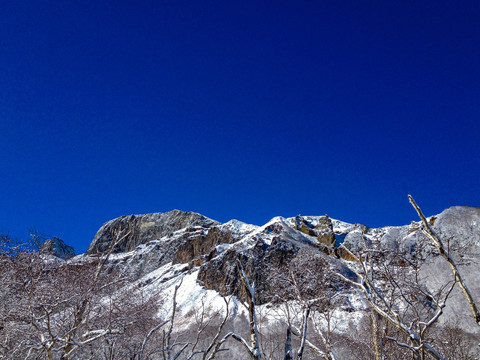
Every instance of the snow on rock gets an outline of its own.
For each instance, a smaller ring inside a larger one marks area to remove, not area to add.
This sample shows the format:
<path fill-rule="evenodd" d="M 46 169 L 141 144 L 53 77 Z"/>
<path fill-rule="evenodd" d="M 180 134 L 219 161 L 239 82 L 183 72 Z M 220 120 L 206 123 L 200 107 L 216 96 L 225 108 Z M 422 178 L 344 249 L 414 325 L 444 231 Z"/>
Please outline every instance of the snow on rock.
<path fill-rule="evenodd" d="M 76 255 L 74 249 L 70 246 L 64 243 L 64 241 L 57 237 L 52 238 L 47 240 L 40 246 L 39 253 L 43 255 L 47 255 L 54 256 L 61 259 L 65 260 L 73 257 Z"/>
<path fill-rule="evenodd" d="M 159 316 L 164 318 L 171 314 L 173 293 L 176 285 L 181 284 L 177 294 L 178 316 L 188 318 L 204 304 L 208 304 L 208 311 L 214 314 L 225 310 L 224 296 L 231 297 L 230 308 L 232 314 L 247 314 L 239 299 L 244 296 L 235 259 L 241 259 L 248 277 L 256 283 L 256 297 L 260 305 L 256 308 L 265 316 L 265 321 L 274 323 L 280 321 L 269 301 L 268 295 L 275 290 L 268 281 L 282 266 L 286 266 L 295 258 L 300 248 L 322 253 L 336 269 L 347 277 L 355 277 L 352 271 L 358 264 L 330 250 L 341 245 L 354 252 L 361 252 L 365 246 L 373 247 L 384 254 L 400 254 L 407 260 L 422 262 L 421 271 L 422 280 L 428 288 L 434 290 L 444 285 L 451 275 L 450 270 L 438 255 L 436 250 L 420 231 L 419 221 L 403 226 L 388 226 L 380 228 L 369 228 L 359 224 L 351 224 L 324 216 L 275 217 L 262 226 L 250 225 L 234 219 L 222 225 L 198 214 L 188 215 L 177 213 L 170 218 L 184 219 L 178 224 L 171 223 L 154 238 L 143 239 L 137 238 L 128 245 L 137 244 L 128 251 L 118 252 L 110 256 L 108 266 L 124 273 L 130 280 L 132 285 L 148 296 L 159 300 Z M 453 257 L 458 261 L 468 284 L 478 298 L 480 291 L 479 278 L 480 238 L 480 208 L 452 207 L 438 215 L 429 217 L 428 221 L 451 248 Z M 359 324 L 366 315 L 367 305 L 359 291 L 348 286 L 337 288 L 344 300 L 341 305 L 331 311 L 337 332 L 346 332 Z M 448 303 L 440 323 L 460 319 L 467 324 L 469 315 L 461 293 L 456 288 Z M 93 261 L 94 257 L 78 256 L 68 260 L 72 262 Z M 155 228 L 150 222 L 141 220 L 139 227 L 145 229 Z M 465 326 L 470 331 L 475 331 L 475 324 Z M 336 281 L 332 276 L 332 284 Z"/>
<path fill-rule="evenodd" d="M 125 238 L 115 247 L 114 252 L 121 252 L 134 250 L 139 245 L 165 236 L 169 236 L 174 232 L 181 229 L 198 226 L 206 228 L 221 224 L 200 214 L 191 212 L 185 212 L 176 210 L 165 213 L 155 213 L 149 214 L 124 216 L 111 220 L 106 223 L 99 229 L 87 251 L 88 254 L 100 253 L 104 253 L 108 248 L 113 239 L 113 234 L 117 231 L 123 231 L 121 235 L 126 234 Z"/>
<path fill-rule="evenodd" d="M 233 219 L 229 221 L 228 222 L 218 226 L 219 229 L 231 232 L 233 236 L 240 238 L 242 238 L 247 235 L 259 228 L 259 226 L 254 225 L 245 223 L 241 221 L 234 219 Z"/>

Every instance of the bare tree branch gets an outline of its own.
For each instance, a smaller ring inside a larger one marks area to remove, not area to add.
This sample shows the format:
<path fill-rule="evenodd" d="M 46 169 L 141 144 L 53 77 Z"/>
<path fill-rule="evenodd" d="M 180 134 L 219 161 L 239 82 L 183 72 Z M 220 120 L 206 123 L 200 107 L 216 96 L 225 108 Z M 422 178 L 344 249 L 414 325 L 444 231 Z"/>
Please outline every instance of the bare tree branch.
<path fill-rule="evenodd" d="M 460 287 L 468 303 L 473 317 L 477 325 L 480 327 L 480 312 L 474 299 L 463 278 L 458 270 L 457 266 L 455 262 L 451 256 L 449 252 L 445 247 L 441 239 L 431 227 L 422 212 L 420 208 L 416 203 L 412 196 L 408 195 L 409 200 L 419 216 L 422 222 L 423 226 L 421 230 L 424 235 L 429 239 L 438 250 L 441 255 L 449 264 L 456 281 Z"/>

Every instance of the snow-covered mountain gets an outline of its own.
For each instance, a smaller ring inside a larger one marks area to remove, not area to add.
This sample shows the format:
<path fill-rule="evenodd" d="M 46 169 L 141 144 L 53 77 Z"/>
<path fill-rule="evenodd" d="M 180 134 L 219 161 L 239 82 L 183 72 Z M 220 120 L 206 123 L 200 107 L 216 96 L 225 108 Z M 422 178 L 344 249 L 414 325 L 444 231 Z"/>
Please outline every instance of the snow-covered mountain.
<path fill-rule="evenodd" d="M 275 217 L 261 227 L 236 220 L 221 223 L 196 213 L 174 210 L 170 212 L 124 216 L 108 221 L 97 232 L 87 252 L 73 257 L 69 247 L 57 240 L 45 245 L 42 251 L 51 258 L 57 256 L 60 262 L 82 269 L 109 255 L 102 272 L 117 275 L 122 284 L 112 289 L 102 307 L 126 296 L 134 304 L 148 304 L 154 310 L 150 318 L 169 319 L 175 307 L 175 333 L 190 338 L 199 318 L 219 319 L 228 312 L 229 323 L 221 335 L 240 332 L 248 333 L 249 311 L 245 305 L 249 300 L 249 288 L 254 296 L 258 324 L 263 342 L 276 345 L 265 351 L 264 357 L 276 358 L 284 355 L 284 339 L 287 327 L 301 338 L 304 314 L 307 308 L 311 314 L 306 317 L 311 322 L 306 339 L 310 350 L 303 359 L 317 358 L 319 353 L 332 359 L 371 358 L 373 344 L 372 319 L 377 319 L 377 328 L 383 328 L 382 346 L 392 348 L 401 338 L 385 316 L 372 317 L 374 304 L 414 330 L 417 326 L 423 337 L 418 345 L 443 349 L 450 340 L 438 340 L 435 334 L 443 329 L 452 329 L 449 334 L 459 333 L 467 345 L 480 334 L 467 302 L 448 264 L 431 241 L 424 235 L 425 228 L 419 220 L 407 225 L 370 228 L 361 224 L 351 224 L 325 216 Z M 480 303 L 480 208 L 457 206 L 425 219 L 441 239 L 476 301 Z M 240 345 L 229 343 L 231 353 L 223 358 L 249 358 Z M 402 350 L 387 350 L 391 359 L 402 358 L 391 354 L 409 354 L 409 348 L 396 347 Z M 435 327 L 424 331 L 428 319 L 434 319 Z M 292 342 L 300 347 L 298 338 Z M 222 358 L 221 352 L 215 358 Z"/>
<path fill-rule="evenodd" d="M 234 260 L 240 257 L 244 260 L 247 275 L 256 283 L 256 297 L 258 304 L 267 304 L 277 290 L 270 283 L 272 273 L 279 272 L 293 260 L 300 250 L 322 254 L 333 268 L 340 269 L 346 274 L 357 265 L 343 248 L 358 254 L 364 248 L 366 239 L 371 246 L 386 252 L 399 253 L 406 259 L 419 261 L 425 284 L 433 286 L 443 284 L 443 280 L 452 278 L 449 268 L 438 255 L 434 247 L 420 231 L 420 222 L 416 221 L 404 226 L 369 228 L 361 224 L 351 224 L 324 216 L 298 216 L 289 218 L 275 217 L 263 226 L 250 225 L 234 219 L 223 224 L 196 213 L 175 210 L 167 213 L 125 216 L 107 222 L 100 228 L 86 254 L 75 257 L 72 261 L 82 261 L 107 245 L 115 228 L 132 229 L 131 233 L 110 257 L 109 266 L 123 272 L 132 282 L 136 282 L 149 293 L 156 293 L 170 290 L 180 277 L 188 275 L 190 285 L 182 289 L 178 307 L 188 309 L 195 305 L 192 301 L 206 292 L 214 294 L 210 297 L 232 295 L 242 296 L 242 290 Z M 427 219 L 437 233 L 448 241 L 452 256 L 458 260 L 466 280 L 476 295 L 480 297 L 479 269 L 480 253 L 480 208 L 455 206 Z M 443 317 L 442 322 L 461 318 L 461 326 L 470 331 L 478 331 L 470 318 L 467 305 L 446 307 L 447 316 Z M 344 311 L 352 312 L 364 310 L 366 305 L 357 301 Z M 461 291 L 455 291 L 449 301 L 463 303 Z M 359 296 L 351 288 L 344 294 Z"/>

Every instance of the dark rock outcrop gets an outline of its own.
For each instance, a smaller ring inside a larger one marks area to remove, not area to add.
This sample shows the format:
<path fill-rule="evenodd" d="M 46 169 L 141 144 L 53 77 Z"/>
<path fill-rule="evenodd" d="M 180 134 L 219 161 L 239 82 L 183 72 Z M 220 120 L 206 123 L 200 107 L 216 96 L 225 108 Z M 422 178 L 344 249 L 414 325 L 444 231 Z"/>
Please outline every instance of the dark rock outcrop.
<path fill-rule="evenodd" d="M 328 215 L 322 216 L 318 218 L 318 222 L 315 226 L 306 218 L 298 214 L 295 218 L 295 229 L 307 235 L 317 237 L 318 241 L 323 244 L 329 246 L 335 246 L 335 236 L 333 228 L 333 224 L 331 220 Z"/>
<path fill-rule="evenodd" d="M 246 273 L 250 281 L 256 283 L 255 290 L 257 303 L 260 304 L 270 301 L 271 295 L 276 292 L 270 280 L 272 275 L 281 271 L 285 271 L 285 266 L 294 258 L 298 251 L 298 245 L 290 241 L 283 240 L 279 237 L 275 237 L 269 245 L 259 238 L 256 243 L 252 248 L 239 252 L 234 249 L 230 249 L 220 256 L 213 259 L 206 263 L 201 267 L 198 275 L 198 279 L 206 288 L 215 290 L 224 295 L 235 295 L 240 298 L 246 299 L 236 263 L 237 257 L 242 263 Z"/>
<path fill-rule="evenodd" d="M 203 255 L 208 255 L 217 245 L 227 243 L 232 243 L 238 239 L 232 236 L 231 231 L 223 231 L 215 227 L 211 227 L 205 234 L 201 234 L 189 238 L 183 243 L 179 245 L 175 256 L 173 260 L 173 264 L 180 263 L 188 263 L 193 260 L 200 258 Z"/>
<path fill-rule="evenodd" d="M 122 216 L 106 223 L 99 229 L 86 253 L 88 254 L 103 253 L 108 249 L 115 235 L 115 232 L 122 231 L 129 234 L 113 250 L 114 253 L 125 252 L 133 250 L 141 244 L 169 235 L 178 230 L 188 227 L 193 227 L 197 226 L 207 228 L 219 223 L 204 216 L 196 213 L 175 210 L 165 213 L 156 213 L 141 215 Z"/>
<path fill-rule="evenodd" d="M 193 267 L 203 262 L 204 255 L 209 254 L 218 244 L 233 241 L 235 239 L 229 231 L 220 231 L 216 226 L 209 228 L 186 228 L 170 237 L 165 237 L 160 240 L 154 240 L 139 246 L 131 255 L 116 262 L 112 261 L 112 265 L 122 268 L 126 277 L 133 281 L 149 273 L 170 262 L 177 263 L 192 263 Z"/>
<path fill-rule="evenodd" d="M 310 236 L 316 236 L 316 232 L 312 229 L 314 228 L 312 224 L 301 216 L 302 215 L 297 215 L 295 218 L 295 229 L 302 232 L 303 233 Z"/>
<path fill-rule="evenodd" d="M 40 246 L 39 253 L 43 255 L 51 255 L 55 256 L 64 260 L 68 259 L 76 255 L 74 248 L 64 243 L 59 237 L 54 237 L 48 240 L 47 240 Z"/>
<path fill-rule="evenodd" d="M 333 229 L 333 225 L 331 220 L 328 215 L 324 215 L 318 219 L 318 223 L 315 227 L 317 238 L 319 242 L 328 246 L 336 246 L 335 241 L 335 235 Z"/>

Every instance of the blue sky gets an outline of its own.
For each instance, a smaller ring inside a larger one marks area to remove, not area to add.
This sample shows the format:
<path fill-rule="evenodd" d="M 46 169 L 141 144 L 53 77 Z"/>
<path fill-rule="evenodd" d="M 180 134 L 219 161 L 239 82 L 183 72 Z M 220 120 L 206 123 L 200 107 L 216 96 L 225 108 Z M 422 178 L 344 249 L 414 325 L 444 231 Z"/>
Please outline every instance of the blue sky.
<path fill-rule="evenodd" d="M 417 217 L 406 196 L 412 194 L 428 216 L 454 205 L 480 205 L 480 142 L 480 3 L 476 1 L 241 1 L 92 1 L 22 1 L 0 2 L 0 199 L 0 230 L 24 239 L 31 228 L 60 237 L 83 253 L 99 227 L 108 220 L 123 215 L 176 210 L 195 211 L 222 222 L 234 218 L 261 225 L 274 216 L 323 215 L 373 226 L 406 224 Z"/>

